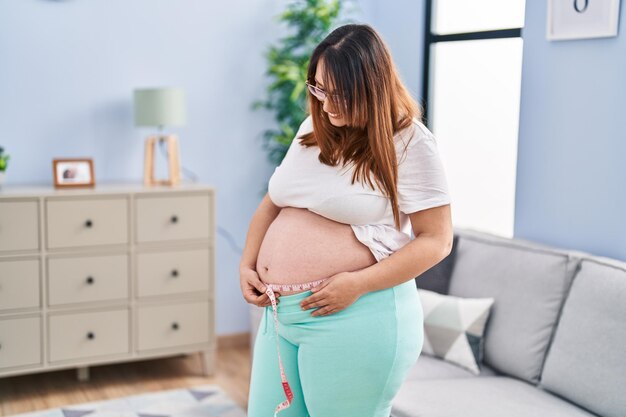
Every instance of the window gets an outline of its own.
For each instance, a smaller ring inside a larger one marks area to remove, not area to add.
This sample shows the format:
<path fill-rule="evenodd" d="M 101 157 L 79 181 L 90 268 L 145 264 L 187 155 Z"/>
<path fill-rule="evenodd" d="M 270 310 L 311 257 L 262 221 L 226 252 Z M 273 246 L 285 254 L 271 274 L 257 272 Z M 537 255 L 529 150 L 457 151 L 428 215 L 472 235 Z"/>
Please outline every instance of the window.
<path fill-rule="evenodd" d="M 455 225 L 489 232 L 508 237 L 513 237 L 515 202 L 515 189 L 523 42 L 521 35 L 525 4 L 523 0 L 477 0 L 470 2 L 459 0 L 426 0 L 426 21 L 423 88 L 426 124 L 434 134 L 445 166 L 453 202 L 453 221 Z"/>

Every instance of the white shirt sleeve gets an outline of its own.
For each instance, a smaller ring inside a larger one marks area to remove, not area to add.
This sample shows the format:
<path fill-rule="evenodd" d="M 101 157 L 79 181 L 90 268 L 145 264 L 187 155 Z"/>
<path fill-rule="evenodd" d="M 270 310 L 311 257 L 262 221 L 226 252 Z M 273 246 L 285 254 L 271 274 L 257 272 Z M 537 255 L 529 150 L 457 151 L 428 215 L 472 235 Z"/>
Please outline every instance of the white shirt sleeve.
<path fill-rule="evenodd" d="M 404 152 L 404 142 L 398 149 L 398 200 L 400 211 L 406 214 L 451 203 L 451 198 L 448 187 L 446 175 L 439 154 L 435 137 L 429 132 L 424 132 L 415 126 L 414 135 Z"/>

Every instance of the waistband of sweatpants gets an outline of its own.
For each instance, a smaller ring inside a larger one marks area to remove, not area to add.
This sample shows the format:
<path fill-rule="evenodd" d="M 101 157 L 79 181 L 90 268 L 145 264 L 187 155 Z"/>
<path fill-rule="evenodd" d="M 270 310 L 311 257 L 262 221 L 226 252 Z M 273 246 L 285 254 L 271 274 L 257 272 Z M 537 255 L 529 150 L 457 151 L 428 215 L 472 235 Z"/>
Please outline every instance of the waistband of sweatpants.
<path fill-rule="evenodd" d="M 265 283 L 266 291 L 273 290 L 271 291 L 281 293 L 282 290 L 289 291 L 298 289 L 303 290 L 298 293 L 286 295 L 282 295 L 278 298 L 280 302 L 276 304 L 276 310 L 277 314 L 281 312 L 302 311 L 299 304 L 301 300 L 314 293 L 310 289 L 317 287 L 329 278 L 324 278 L 302 283 L 285 284 L 271 283 Z"/>
<path fill-rule="evenodd" d="M 301 301 L 314 293 L 310 290 L 306 290 L 300 293 L 285 295 L 281 295 L 278 297 L 279 303 L 277 303 L 276 308 L 277 313 L 284 313 L 296 311 L 302 311 L 300 304 Z M 271 309 L 271 305 L 266 307 L 269 307 L 267 308 Z"/>
<path fill-rule="evenodd" d="M 276 306 L 276 310 L 277 314 L 284 313 L 299 312 L 303 311 L 300 305 L 301 301 L 314 293 L 310 289 L 299 293 L 286 295 L 282 295 L 277 299 L 280 301 Z M 394 287 L 390 287 L 384 289 L 366 293 L 361 296 L 359 304 L 370 304 L 370 302 L 375 302 L 378 297 L 383 295 L 384 292 L 394 292 Z M 396 291 L 416 291 L 415 283 L 414 280 L 409 280 L 395 287 L 395 292 Z M 272 310 L 272 306 L 271 305 L 264 307 L 267 309 Z"/>

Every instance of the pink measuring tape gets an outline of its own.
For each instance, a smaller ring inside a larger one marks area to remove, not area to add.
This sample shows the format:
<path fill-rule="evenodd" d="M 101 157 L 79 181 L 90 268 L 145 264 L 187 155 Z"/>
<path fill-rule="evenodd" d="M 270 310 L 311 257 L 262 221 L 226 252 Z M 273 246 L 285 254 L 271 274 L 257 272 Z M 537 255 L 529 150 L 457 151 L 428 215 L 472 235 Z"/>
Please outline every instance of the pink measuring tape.
<path fill-rule="evenodd" d="M 276 417 L 278 412 L 287 408 L 290 406 L 293 398 L 293 394 L 286 377 L 280 354 L 278 335 L 278 322 L 276 304 L 276 299 L 274 291 L 285 291 L 306 290 L 314 287 L 329 278 L 325 278 L 320 280 L 305 283 L 291 284 L 266 284 L 266 293 L 270 299 L 273 311 L 276 334 L 276 343 L 279 362 L 280 374 L 284 392 L 285 392 L 287 399 L 278 405 L 275 410 L 274 417 Z"/>

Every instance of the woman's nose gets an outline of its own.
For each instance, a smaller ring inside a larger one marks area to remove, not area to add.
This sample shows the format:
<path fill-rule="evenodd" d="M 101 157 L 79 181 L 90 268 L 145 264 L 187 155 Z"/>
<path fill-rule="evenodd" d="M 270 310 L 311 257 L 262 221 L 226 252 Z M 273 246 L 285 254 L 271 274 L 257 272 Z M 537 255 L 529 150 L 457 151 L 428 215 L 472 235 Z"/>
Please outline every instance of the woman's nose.
<path fill-rule="evenodd" d="M 323 110 L 327 112 L 332 112 L 332 109 L 330 103 L 329 97 L 327 95 L 323 101 Z"/>

